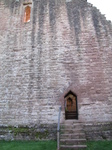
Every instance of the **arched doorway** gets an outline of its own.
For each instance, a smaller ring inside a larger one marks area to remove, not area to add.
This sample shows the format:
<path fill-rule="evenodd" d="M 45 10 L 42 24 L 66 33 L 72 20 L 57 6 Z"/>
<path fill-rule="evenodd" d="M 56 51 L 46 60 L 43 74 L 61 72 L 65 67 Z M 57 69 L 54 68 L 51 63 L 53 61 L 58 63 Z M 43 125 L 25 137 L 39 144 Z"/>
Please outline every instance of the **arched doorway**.
<path fill-rule="evenodd" d="M 65 98 L 65 119 L 78 119 L 78 113 L 77 100 L 77 96 L 71 91 L 70 91 L 65 95 L 64 100 Z"/>

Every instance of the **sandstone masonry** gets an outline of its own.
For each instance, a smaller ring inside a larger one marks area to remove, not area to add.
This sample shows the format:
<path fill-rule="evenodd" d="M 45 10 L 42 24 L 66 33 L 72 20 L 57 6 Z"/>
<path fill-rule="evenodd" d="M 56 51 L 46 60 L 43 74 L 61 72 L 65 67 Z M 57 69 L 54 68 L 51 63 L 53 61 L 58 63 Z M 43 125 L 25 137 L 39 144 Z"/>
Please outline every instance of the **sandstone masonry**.
<path fill-rule="evenodd" d="M 56 138 L 56 126 L 58 118 L 58 114 L 59 106 L 62 106 L 61 122 L 65 120 L 64 97 L 70 90 L 77 95 L 78 113 L 78 119 L 86 125 L 90 122 L 91 128 L 94 124 L 112 124 L 112 24 L 100 13 L 98 9 L 94 7 L 85 0 L 6 0 L 0 0 L 0 128 L 3 132 L 3 128 L 7 129 L 7 133 L 3 134 L 0 130 L 0 139 L 6 139 L 7 135 L 9 132 L 8 128 L 15 133 L 14 127 L 30 127 L 34 128 L 35 126 L 39 131 L 41 125 L 49 127 L 53 130 L 50 137 Z M 30 22 L 24 22 L 25 7 L 28 5 L 31 9 Z M 111 135 L 112 127 L 111 125 L 108 128 L 108 137 L 106 133 L 105 138 L 107 138 Z M 85 125 L 85 130 L 88 139 L 92 139 L 90 134 Z M 48 129 L 42 128 L 42 131 L 48 132 Z"/>

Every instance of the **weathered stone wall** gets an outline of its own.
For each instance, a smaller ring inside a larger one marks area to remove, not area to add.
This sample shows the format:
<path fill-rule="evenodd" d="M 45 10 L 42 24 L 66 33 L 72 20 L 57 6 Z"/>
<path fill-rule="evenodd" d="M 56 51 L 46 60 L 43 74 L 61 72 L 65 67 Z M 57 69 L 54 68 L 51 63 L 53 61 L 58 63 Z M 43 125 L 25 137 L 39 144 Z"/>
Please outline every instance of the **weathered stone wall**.
<path fill-rule="evenodd" d="M 92 123 L 88 123 L 84 125 L 84 130 L 86 135 L 86 139 L 90 141 L 90 140 L 94 141 L 92 140 L 112 140 L 112 122 L 104 123 L 105 122 L 100 123 L 102 122 L 96 122 L 98 123 L 94 122 L 96 123 L 90 122 Z"/>
<path fill-rule="evenodd" d="M 41 124 L 34 126 L 35 125 L 29 126 L 0 126 L 0 140 L 8 140 L 6 141 L 12 140 L 10 141 L 15 140 L 49 140 L 47 139 L 52 140 L 56 140 L 57 135 L 56 132 L 56 126 L 58 125 L 54 124 L 50 125 L 46 124 L 42 125 L 43 124 L 39 125 Z"/>
<path fill-rule="evenodd" d="M 0 125 L 4 126 L 5 125 L 17 126 L 19 125 L 28 126 L 32 123 L 34 124 L 50 124 L 57 123 L 58 115 L 58 109 L 61 104 L 64 108 L 64 97 L 67 92 L 71 90 L 77 95 L 78 105 L 79 120 L 86 122 L 90 121 L 103 122 L 112 122 L 112 26 L 110 22 L 106 21 L 106 19 L 97 9 L 86 2 L 86 0 L 33 0 L 31 5 L 31 21 L 27 23 L 24 23 L 24 11 L 25 7 L 23 0 L 17 2 L 13 0 L 0 0 Z M 64 110 L 60 120 L 64 119 Z"/>

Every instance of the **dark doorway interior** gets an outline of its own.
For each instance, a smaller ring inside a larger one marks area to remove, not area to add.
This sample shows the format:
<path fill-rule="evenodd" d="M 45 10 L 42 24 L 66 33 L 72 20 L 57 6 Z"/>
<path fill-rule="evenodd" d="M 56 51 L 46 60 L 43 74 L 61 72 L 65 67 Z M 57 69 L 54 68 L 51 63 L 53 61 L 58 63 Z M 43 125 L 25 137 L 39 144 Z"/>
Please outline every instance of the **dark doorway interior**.
<path fill-rule="evenodd" d="M 77 96 L 71 91 L 70 91 L 65 95 L 64 99 L 65 97 L 65 119 L 78 119 L 78 114 L 77 101 Z"/>

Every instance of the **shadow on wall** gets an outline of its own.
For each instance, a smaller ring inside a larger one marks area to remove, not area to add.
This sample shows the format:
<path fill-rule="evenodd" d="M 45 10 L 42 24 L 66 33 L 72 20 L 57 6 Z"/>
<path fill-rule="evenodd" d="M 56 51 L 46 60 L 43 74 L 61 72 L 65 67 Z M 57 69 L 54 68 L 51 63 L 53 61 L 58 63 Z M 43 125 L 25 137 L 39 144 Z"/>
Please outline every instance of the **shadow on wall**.
<path fill-rule="evenodd" d="M 4 3 L 5 7 L 8 7 L 11 11 L 12 13 L 15 6 L 18 7 L 20 6 L 21 2 L 21 0 L 14 0 L 16 1 L 12 0 L 0 0 L 0 4 L 1 2 Z"/>

